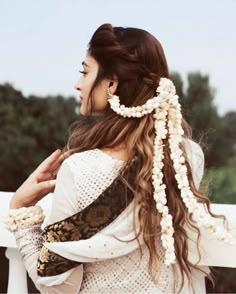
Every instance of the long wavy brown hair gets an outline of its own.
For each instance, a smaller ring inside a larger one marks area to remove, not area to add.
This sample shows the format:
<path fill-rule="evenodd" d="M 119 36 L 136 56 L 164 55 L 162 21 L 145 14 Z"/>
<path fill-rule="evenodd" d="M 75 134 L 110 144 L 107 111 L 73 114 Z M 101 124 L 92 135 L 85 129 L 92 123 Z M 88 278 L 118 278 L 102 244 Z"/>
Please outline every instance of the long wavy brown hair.
<path fill-rule="evenodd" d="M 104 78 L 112 79 L 117 76 L 119 83 L 115 94 L 119 96 L 121 103 L 129 107 L 141 105 L 154 96 L 161 77 L 169 77 L 167 62 L 160 42 L 153 36 L 144 30 L 132 28 L 113 27 L 109 24 L 104 24 L 98 28 L 92 37 L 88 47 L 88 53 L 98 62 L 99 68 L 97 77 L 91 89 L 89 101 L 90 114 L 81 117 L 73 126 L 66 148 L 72 153 L 98 148 L 117 148 L 121 146 L 126 146 L 128 155 L 127 167 L 135 157 L 135 175 L 127 183 L 134 192 L 135 206 L 139 206 L 139 220 L 142 234 L 149 251 L 149 270 L 151 277 L 155 281 L 160 263 L 156 245 L 156 238 L 160 233 L 160 215 L 156 212 L 155 202 L 153 198 L 152 171 L 153 164 L 154 120 L 152 115 L 147 115 L 139 119 L 135 118 L 124 118 L 114 113 L 108 105 L 104 110 L 103 115 L 98 117 L 90 115 L 93 110 L 93 91 Z M 163 173 L 166 186 L 167 202 L 173 221 L 176 256 L 181 275 L 181 282 L 180 291 L 184 284 L 184 274 L 191 284 L 191 268 L 199 268 L 188 260 L 188 236 L 185 229 L 188 225 L 200 235 L 198 228 L 196 227 L 180 197 L 180 191 L 177 186 L 168 143 L 168 138 L 164 142 L 164 164 Z M 193 179 L 192 173 L 184 145 L 181 145 L 186 160 L 190 185 L 191 189 L 198 201 L 205 204 L 212 216 L 209 199 L 196 188 Z M 183 126 L 186 137 L 191 138 L 191 129 L 184 119 Z"/>

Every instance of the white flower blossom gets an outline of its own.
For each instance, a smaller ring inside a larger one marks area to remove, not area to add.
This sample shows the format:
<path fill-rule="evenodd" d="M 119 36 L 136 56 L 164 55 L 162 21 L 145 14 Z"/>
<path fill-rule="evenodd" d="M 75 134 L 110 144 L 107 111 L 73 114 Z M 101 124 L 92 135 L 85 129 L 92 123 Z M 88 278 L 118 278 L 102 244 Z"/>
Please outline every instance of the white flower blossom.
<path fill-rule="evenodd" d="M 144 105 L 133 107 L 127 107 L 124 105 L 120 105 L 120 101 L 118 96 L 114 95 L 108 99 L 112 110 L 123 117 L 133 117 L 140 118 L 153 112 L 155 133 L 153 166 L 152 175 L 152 182 L 154 189 L 153 197 L 156 203 L 156 210 L 163 215 L 160 222 L 161 230 L 161 239 L 163 247 L 166 251 L 164 264 L 169 265 L 175 262 L 174 233 L 172 216 L 169 213 L 165 189 L 167 188 L 163 183 L 163 174 L 162 170 L 164 165 L 163 162 L 164 157 L 163 150 L 163 139 L 168 137 L 170 149 L 170 157 L 173 162 L 173 166 L 175 171 L 175 178 L 180 191 L 180 195 L 189 212 L 192 213 L 193 220 L 196 221 L 199 226 L 203 226 L 216 235 L 220 239 L 232 243 L 234 238 L 226 231 L 218 228 L 212 218 L 203 207 L 199 204 L 190 188 L 188 177 L 188 173 L 183 154 L 180 145 L 183 139 L 184 131 L 182 127 L 182 121 L 181 106 L 178 101 L 178 96 L 176 93 L 175 87 L 171 80 L 165 78 L 161 78 L 154 97 L 148 99 Z"/>

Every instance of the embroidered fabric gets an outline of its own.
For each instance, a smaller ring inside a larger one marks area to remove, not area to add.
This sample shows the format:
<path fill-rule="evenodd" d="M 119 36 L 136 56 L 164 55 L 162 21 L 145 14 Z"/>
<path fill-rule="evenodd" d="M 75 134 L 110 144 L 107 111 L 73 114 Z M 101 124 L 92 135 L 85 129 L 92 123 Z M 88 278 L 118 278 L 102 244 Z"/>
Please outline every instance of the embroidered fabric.
<path fill-rule="evenodd" d="M 122 293 L 143 293 L 145 289 L 147 293 L 174 293 L 179 286 L 179 280 L 174 278 L 172 269 L 162 264 L 160 268 L 159 277 L 157 284 L 152 283 L 148 270 L 148 265 L 149 255 L 148 250 L 144 245 L 142 258 L 140 260 L 140 251 L 137 249 L 130 253 L 120 257 L 92 263 L 84 263 L 84 271 L 83 280 L 81 288 L 81 293 L 120 293 L 122 288 Z M 75 154 L 68 159 L 67 162 L 72 170 L 76 184 L 77 191 L 81 191 L 78 196 L 80 200 L 78 210 L 80 210 L 91 203 L 112 181 L 118 173 L 119 169 L 122 165 L 122 162 L 114 160 L 104 153 L 99 150 L 95 149 L 86 152 Z M 192 164 L 191 166 L 194 170 L 194 178 L 196 186 L 200 184 L 201 177 L 203 173 L 204 161 L 201 150 L 198 145 L 192 142 L 186 142 L 188 151 L 189 158 Z M 81 159 L 86 167 L 82 173 L 78 169 L 78 162 L 81 169 Z M 160 246 L 157 247 L 160 254 L 160 259 L 163 260 L 164 253 Z M 86 185 L 91 191 L 83 191 L 84 183 L 86 183 L 86 179 L 89 179 Z M 110 161 L 111 165 L 105 165 L 103 160 Z M 191 293 L 190 288 L 186 291 L 183 289 L 182 293 Z M 85 181 L 81 188 L 81 177 Z M 202 274 L 201 279 L 204 280 L 204 274 Z M 88 163 L 92 163 L 92 166 L 88 166 Z M 94 177 L 94 182 L 90 180 Z M 200 290 L 204 291 L 204 287 Z"/>
<path fill-rule="evenodd" d="M 112 293 L 117 294 L 121 293 L 121 288 L 123 293 L 176 293 L 180 285 L 178 279 L 175 280 L 172 268 L 163 264 L 164 256 L 164 251 L 160 244 L 157 244 L 161 265 L 157 277 L 156 285 L 151 279 L 148 270 L 149 253 L 147 247 L 142 245 L 142 254 L 139 248 L 127 255 L 121 257 L 93 263 L 84 264 L 84 275 L 80 293 Z"/>
<path fill-rule="evenodd" d="M 124 162 L 112 158 L 98 149 L 93 150 L 87 151 L 75 154 L 68 158 L 63 164 L 58 174 L 58 182 L 55 190 L 52 207 L 52 212 L 47 221 L 48 224 L 61 220 L 83 209 L 96 199 L 111 183 L 118 174 Z M 169 293 L 174 292 L 172 271 L 167 266 L 162 266 L 160 270 L 159 282 L 155 286 L 150 279 L 147 266 L 148 262 L 148 249 L 144 247 L 141 261 L 139 249 L 135 250 L 128 254 L 117 258 L 110 259 L 96 263 L 84 263 L 84 273 L 81 293 L 143 293 L 145 288 L 147 293 Z M 80 286 L 79 280 L 81 279 L 81 266 L 74 269 L 66 279 L 61 278 L 61 285 L 55 284 L 46 291 L 45 289 L 47 278 L 40 278 L 40 284 L 45 286 L 40 286 L 38 283 L 39 278 L 36 273 L 36 264 L 38 252 L 31 256 L 25 256 L 26 265 L 31 277 L 38 287 L 44 293 L 54 293 L 53 289 L 59 293 L 72 293 L 71 289 L 73 288 L 73 293 L 78 293 Z M 196 170 L 194 165 L 193 178 L 196 174 L 201 175 L 203 172 L 203 159 L 201 155 L 200 149 L 197 144 L 194 146 L 190 144 L 193 148 L 194 152 L 200 154 L 201 164 Z M 203 285 L 204 277 L 204 273 L 197 278 L 196 285 Z M 183 289 L 182 293 L 192 293 L 191 291 Z M 204 293 L 204 287 L 200 286 L 201 293 Z M 31 248 L 38 248 L 33 242 Z M 158 247 L 161 259 L 161 247 Z M 196 184 L 199 185 L 195 177 Z"/>
<path fill-rule="evenodd" d="M 59 242 L 59 243 L 72 241 L 74 246 L 76 241 L 87 240 L 99 233 L 103 229 L 116 220 L 133 200 L 133 195 L 132 191 L 126 188 L 120 176 L 117 176 L 114 180 L 105 190 L 101 195 L 89 205 L 87 207 L 66 219 L 54 223 L 44 228 L 42 236 L 44 242 L 51 243 Z M 41 276 L 50 276 L 62 273 L 76 266 L 78 264 L 72 260 L 75 260 L 70 258 L 65 259 L 44 247 L 45 248 L 41 250 L 38 262 L 38 274 Z M 133 171 L 135 169 L 135 165 L 129 168 L 126 168 L 123 174 L 127 174 L 128 177 L 132 177 Z M 127 227 L 125 231 L 127 232 Z"/>
<path fill-rule="evenodd" d="M 77 211 L 80 211 L 92 203 L 113 181 L 118 175 L 120 169 L 123 165 L 124 161 L 115 159 L 98 149 L 95 149 L 83 152 L 74 154 L 67 159 L 67 163 L 70 167 L 74 177 L 75 185 L 76 189 L 79 194 L 78 197 L 78 202 Z M 84 179 L 82 184 L 81 179 Z"/>

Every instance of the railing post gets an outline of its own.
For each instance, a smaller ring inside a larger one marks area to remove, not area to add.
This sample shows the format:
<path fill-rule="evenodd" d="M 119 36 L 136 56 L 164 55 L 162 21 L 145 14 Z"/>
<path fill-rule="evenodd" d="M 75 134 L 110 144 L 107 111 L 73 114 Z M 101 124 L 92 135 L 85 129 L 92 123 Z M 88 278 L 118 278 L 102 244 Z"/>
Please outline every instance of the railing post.
<path fill-rule="evenodd" d="M 27 279 L 26 270 L 24 264 L 22 260 L 22 257 L 16 248 L 12 248 L 8 247 L 5 254 L 6 256 L 9 260 L 9 272 L 8 283 L 7 294 L 26 294 L 28 293 L 27 284 Z"/>

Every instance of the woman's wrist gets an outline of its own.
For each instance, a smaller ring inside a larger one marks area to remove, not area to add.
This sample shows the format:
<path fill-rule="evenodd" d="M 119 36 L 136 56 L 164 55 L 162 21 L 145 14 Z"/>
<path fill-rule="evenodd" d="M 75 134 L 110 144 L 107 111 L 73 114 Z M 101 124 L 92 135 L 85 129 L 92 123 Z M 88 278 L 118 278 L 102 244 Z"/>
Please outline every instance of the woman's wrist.
<path fill-rule="evenodd" d="M 16 209 L 24 207 L 24 204 L 23 203 L 16 200 L 12 198 L 10 202 L 9 208 L 12 209 Z"/>
<path fill-rule="evenodd" d="M 9 207 L 11 209 L 18 209 L 24 207 L 29 207 L 33 206 L 38 202 L 35 202 L 31 201 L 31 203 L 27 203 L 23 201 L 20 198 L 19 200 L 20 196 L 19 198 L 16 191 L 15 193 L 11 199 Z"/>

